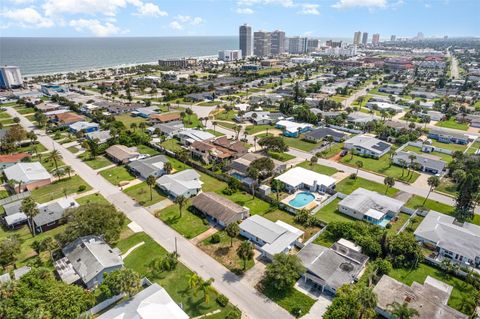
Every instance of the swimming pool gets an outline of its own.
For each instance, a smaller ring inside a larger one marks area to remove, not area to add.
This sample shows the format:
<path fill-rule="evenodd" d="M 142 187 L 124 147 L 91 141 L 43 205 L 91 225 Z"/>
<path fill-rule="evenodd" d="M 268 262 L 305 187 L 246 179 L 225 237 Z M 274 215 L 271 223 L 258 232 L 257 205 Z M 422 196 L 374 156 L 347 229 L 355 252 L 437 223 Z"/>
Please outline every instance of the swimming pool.
<path fill-rule="evenodd" d="M 295 195 L 295 198 L 289 201 L 289 205 L 296 208 L 301 208 L 312 202 L 315 198 L 315 197 L 312 193 L 308 192 L 300 192 Z"/>
<path fill-rule="evenodd" d="M 379 223 L 376 224 L 384 228 L 389 224 L 392 219 L 392 217 L 390 216 L 385 216 L 384 220 L 383 218 Z"/>

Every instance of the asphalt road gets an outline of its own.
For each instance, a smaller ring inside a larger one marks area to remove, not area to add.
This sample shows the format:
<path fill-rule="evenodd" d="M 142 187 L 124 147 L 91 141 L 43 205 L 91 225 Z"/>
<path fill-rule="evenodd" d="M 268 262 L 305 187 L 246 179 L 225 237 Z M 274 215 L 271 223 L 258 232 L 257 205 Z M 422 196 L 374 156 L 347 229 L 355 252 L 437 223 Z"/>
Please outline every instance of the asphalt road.
<path fill-rule="evenodd" d="M 261 294 L 253 287 L 220 264 L 171 228 L 155 217 L 125 194 L 84 163 L 60 144 L 55 141 L 41 130 L 37 130 L 31 122 L 12 108 L 7 108 L 7 112 L 13 117 L 18 117 L 22 126 L 28 131 L 34 130 L 38 137 L 38 141 L 50 151 L 54 149 L 58 150 L 61 154 L 64 162 L 69 165 L 89 184 L 96 189 L 112 204 L 129 218 L 143 228 L 145 232 L 163 247 L 169 251 L 174 251 L 176 243 L 180 257 L 180 261 L 205 279 L 214 278 L 213 286 L 221 293 L 227 296 L 233 304 L 237 306 L 250 318 L 273 318 L 277 319 L 288 318 L 293 318 L 288 312 Z"/>

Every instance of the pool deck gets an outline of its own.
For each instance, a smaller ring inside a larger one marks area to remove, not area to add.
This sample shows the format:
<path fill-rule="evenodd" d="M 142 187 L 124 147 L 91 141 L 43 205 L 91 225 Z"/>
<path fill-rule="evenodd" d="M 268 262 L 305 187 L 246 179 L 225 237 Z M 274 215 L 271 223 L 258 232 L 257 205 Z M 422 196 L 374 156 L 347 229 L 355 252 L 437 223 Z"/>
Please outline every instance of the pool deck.
<path fill-rule="evenodd" d="M 305 209 L 309 211 L 313 209 L 326 199 L 325 195 L 322 195 L 316 192 L 311 192 L 307 190 L 299 190 L 283 199 L 281 202 L 297 210 Z M 302 192 L 307 192 L 315 196 L 315 199 L 313 200 L 309 203 L 304 206 L 300 207 L 296 207 L 289 204 L 289 202 L 295 198 L 299 193 L 304 193 Z"/>

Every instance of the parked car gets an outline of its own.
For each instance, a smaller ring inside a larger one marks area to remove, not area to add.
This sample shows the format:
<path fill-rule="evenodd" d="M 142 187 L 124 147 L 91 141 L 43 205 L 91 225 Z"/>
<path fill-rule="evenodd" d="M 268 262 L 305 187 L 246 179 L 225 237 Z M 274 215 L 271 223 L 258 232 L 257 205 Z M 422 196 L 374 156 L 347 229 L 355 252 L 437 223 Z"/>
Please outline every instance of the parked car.
<path fill-rule="evenodd" d="M 340 154 L 340 157 L 343 157 L 348 154 L 348 150 L 342 150 Z"/>

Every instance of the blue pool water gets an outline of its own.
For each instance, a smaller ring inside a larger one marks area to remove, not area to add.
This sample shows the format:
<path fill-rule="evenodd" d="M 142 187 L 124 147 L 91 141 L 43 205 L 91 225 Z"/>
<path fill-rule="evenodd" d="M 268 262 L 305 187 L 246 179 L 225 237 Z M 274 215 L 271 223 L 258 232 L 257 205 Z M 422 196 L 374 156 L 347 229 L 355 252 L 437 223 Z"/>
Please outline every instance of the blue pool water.
<path fill-rule="evenodd" d="M 232 173 L 232 176 L 241 181 L 245 179 L 245 177 L 238 173 Z"/>
<path fill-rule="evenodd" d="M 293 206 L 291 207 L 299 208 L 303 207 L 311 202 L 315 199 L 315 197 L 312 193 L 308 192 L 301 192 L 297 194 L 296 194 L 295 198 L 289 201 L 289 205 Z"/>
<path fill-rule="evenodd" d="M 386 227 L 387 224 L 391 221 L 392 217 L 388 216 L 387 215 L 384 219 L 377 224 L 378 225 L 382 227 Z"/>

